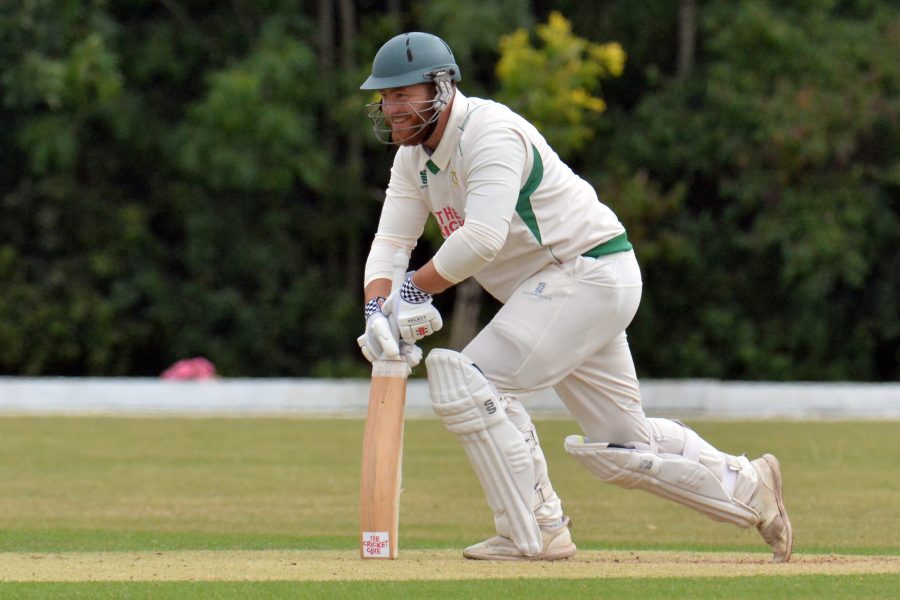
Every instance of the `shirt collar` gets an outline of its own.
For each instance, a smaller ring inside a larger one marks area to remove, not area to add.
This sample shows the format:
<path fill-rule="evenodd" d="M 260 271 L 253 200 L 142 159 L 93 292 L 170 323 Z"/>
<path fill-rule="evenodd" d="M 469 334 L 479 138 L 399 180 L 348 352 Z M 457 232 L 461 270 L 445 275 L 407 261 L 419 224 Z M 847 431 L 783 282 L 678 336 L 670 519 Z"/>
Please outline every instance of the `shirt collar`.
<path fill-rule="evenodd" d="M 438 146 L 429 158 L 423 148 L 422 150 L 425 160 L 425 167 L 434 174 L 444 169 L 448 166 L 458 142 L 462 129 L 462 125 L 468 112 L 469 102 L 457 87 L 455 91 L 449 119 Z"/>

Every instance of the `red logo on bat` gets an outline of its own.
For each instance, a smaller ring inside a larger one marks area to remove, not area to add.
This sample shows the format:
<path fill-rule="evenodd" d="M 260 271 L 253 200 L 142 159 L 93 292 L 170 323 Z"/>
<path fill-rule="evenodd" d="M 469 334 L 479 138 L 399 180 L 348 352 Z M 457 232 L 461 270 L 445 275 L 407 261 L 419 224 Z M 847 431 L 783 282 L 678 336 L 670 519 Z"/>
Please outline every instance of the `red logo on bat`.
<path fill-rule="evenodd" d="M 362 544 L 363 555 L 369 557 L 390 557 L 389 536 L 388 532 L 364 532 Z"/>

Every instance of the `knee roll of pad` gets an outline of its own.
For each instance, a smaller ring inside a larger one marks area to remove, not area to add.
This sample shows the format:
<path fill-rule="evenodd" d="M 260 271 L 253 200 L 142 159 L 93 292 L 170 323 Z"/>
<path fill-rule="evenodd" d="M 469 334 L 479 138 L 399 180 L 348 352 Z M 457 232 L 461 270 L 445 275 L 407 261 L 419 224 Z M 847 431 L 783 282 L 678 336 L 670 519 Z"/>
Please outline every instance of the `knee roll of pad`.
<path fill-rule="evenodd" d="M 434 349 L 426 360 L 432 406 L 450 432 L 454 433 L 462 444 L 477 475 L 493 512 L 498 533 L 511 539 L 524 555 L 538 555 L 542 550 L 542 536 L 531 505 L 535 482 L 534 466 L 530 451 L 522 435 L 509 419 L 494 388 L 474 364 L 459 353 L 443 349 Z"/>
<path fill-rule="evenodd" d="M 486 430 L 500 422 L 508 419 L 498 397 L 490 383 L 471 362 L 467 361 L 462 355 L 454 352 L 459 358 L 452 356 L 449 351 L 433 350 L 425 361 L 428 371 L 429 389 L 434 410 L 442 419 L 447 429 L 454 434 L 467 434 Z"/>
<path fill-rule="evenodd" d="M 760 516 L 748 506 L 733 499 L 713 473 L 704 465 L 686 458 L 659 454 L 647 451 L 618 448 L 611 448 L 605 443 L 586 442 L 582 436 L 573 435 L 566 438 L 564 448 L 600 480 L 627 488 L 641 489 L 691 508 L 708 516 L 714 520 L 728 522 L 744 527 L 755 525 Z"/>

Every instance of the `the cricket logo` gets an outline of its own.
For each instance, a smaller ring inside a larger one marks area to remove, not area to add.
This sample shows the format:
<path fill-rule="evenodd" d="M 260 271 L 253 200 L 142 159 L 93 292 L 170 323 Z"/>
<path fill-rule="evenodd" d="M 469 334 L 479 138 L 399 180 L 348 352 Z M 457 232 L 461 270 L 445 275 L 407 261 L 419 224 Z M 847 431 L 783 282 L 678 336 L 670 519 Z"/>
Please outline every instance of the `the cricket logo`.
<path fill-rule="evenodd" d="M 419 172 L 420 179 L 422 184 L 421 187 L 424 188 L 428 187 L 427 173 L 424 169 Z"/>
<path fill-rule="evenodd" d="M 390 558 L 390 537 L 389 532 L 363 532 L 362 539 L 362 558 Z"/>
<path fill-rule="evenodd" d="M 487 399 L 483 404 L 487 413 L 492 416 L 496 411 L 496 406 L 493 399 Z"/>

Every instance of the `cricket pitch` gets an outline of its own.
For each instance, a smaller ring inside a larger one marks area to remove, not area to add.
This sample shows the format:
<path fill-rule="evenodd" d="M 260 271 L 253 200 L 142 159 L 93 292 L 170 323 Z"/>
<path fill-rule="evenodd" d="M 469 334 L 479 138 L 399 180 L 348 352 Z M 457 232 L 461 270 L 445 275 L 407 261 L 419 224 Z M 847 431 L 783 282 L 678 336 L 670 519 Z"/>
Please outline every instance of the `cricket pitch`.
<path fill-rule="evenodd" d="M 809 575 L 900 574 L 900 557 L 851 555 L 794 555 L 790 563 L 777 565 L 768 562 L 768 555 L 743 553 L 581 550 L 575 558 L 554 562 L 493 562 L 465 560 L 458 550 L 402 550 L 397 560 L 361 560 L 355 551 L 278 550 L 271 551 L 71 552 L 56 553 L 20 552 L 0 553 L 0 581 L 11 582 L 156 581 L 363 581 L 460 580 L 511 578 L 579 578 L 722 577 L 767 575 Z"/>

